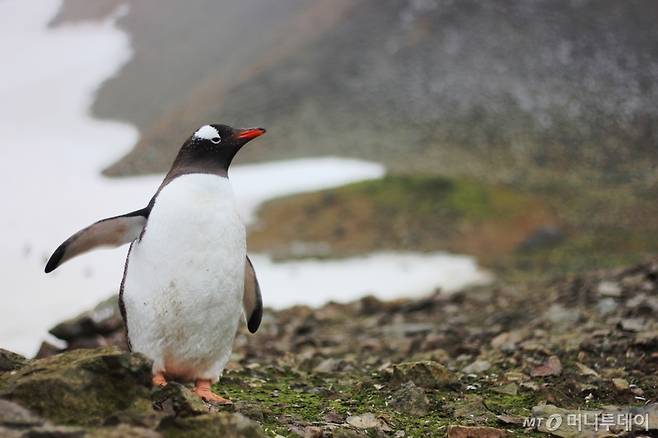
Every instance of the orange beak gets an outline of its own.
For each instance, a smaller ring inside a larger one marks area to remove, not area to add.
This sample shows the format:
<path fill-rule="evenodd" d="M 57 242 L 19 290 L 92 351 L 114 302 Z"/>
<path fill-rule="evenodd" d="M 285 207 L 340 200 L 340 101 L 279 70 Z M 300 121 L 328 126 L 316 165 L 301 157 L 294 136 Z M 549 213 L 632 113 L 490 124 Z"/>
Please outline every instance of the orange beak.
<path fill-rule="evenodd" d="M 249 141 L 262 135 L 267 131 L 262 128 L 248 128 L 246 129 L 237 130 L 235 137 L 236 139 Z"/>

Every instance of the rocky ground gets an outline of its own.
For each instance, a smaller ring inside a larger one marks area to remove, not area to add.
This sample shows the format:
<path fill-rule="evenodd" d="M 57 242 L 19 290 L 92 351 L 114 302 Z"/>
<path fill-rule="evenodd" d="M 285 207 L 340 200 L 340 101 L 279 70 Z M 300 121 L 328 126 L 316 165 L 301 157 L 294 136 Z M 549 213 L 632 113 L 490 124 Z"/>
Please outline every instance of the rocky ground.
<path fill-rule="evenodd" d="M 347 304 L 330 303 L 319 309 L 296 307 L 280 311 L 267 311 L 258 334 L 239 333 L 232 360 L 216 390 L 234 401 L 233 408 L 220 410 L 195 399 L 187 387 L 174 383 L 163 389 L 151 389 L 148 360 L 138 354 L 125 353 L 120 321 L 113 299 L 75 319 L 58 325 L 51 332 L 69 343 L 67 352 L 44 343 L 38 359 L 28 360 L 5 351 L 0 354 L 0 436 L 90 436 L 94 437 L 209 436 L 293 436 L 316 437 L 390 436 L 397 437 L 436 436 L 465 437 L 536 436 L 658 436 L 657 372 L 658 360 L 658 259 L 625 269 L 598 271 L 556 279 L 516 284 L 498 284 L 464 291 L 450 296 L 438 292 L 424 299 L 383 302 L 371 297 Z M 611 423 L 611 428 L 594 427 L 594 420 Z M 625 430 L 628 417 L 633 431 Z"/>

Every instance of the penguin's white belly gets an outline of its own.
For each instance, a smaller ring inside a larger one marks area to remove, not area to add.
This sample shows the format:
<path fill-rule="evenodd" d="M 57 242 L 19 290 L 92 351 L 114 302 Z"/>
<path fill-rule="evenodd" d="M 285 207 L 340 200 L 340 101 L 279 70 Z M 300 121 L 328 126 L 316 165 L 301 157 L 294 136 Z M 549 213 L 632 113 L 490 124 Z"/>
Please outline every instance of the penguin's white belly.
<path fill-rule="evenodd" d="M 154 360 L 154 372 L 163 371 L 179 379 L 190 380 L 199 378 L 217 380 L 229 358 L 242 311 L 246 249 L 246 234 L 244 225 L 237 211 L 231 187 L 227 178 L 203 174 L 191 174 L 177 177 L 161 190 L 151 211 L 142 240 L 134 242 L 129 256 L 123 292 L 129 338 L 133 349 L 144 354 Z"/>

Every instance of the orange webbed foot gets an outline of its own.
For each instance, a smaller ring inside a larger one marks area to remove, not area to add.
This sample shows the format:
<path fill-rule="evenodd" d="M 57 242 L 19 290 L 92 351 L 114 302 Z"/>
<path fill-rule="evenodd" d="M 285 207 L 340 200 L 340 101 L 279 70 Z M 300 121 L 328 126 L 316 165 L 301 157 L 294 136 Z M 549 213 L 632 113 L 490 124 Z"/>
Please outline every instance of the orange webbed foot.
<path fill-rule="evenodd" d="M 159 373 L 154 374 L 152 378 L 152 382 L 154 386 L 158 386 L 162 387 L 167 385 L 167 382 L 162 372 L 157 372 Z"/>
<path fill-rule="evenodd" d="M 211 385 L 210 380 L 197 380 L 194 391 L 202 400 L 218 405 L 232 405 L 231 401 L 220 396 L 216 394 L 211 391 Z"/>

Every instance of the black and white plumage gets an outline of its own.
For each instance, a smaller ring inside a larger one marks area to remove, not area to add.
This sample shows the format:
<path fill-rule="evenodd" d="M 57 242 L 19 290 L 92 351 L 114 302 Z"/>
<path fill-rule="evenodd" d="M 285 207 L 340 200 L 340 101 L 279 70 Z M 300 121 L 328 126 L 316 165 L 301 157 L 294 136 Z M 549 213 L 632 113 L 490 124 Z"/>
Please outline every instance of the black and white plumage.
<path fill-rule="evenodd" d="M 50 272 L 69 259 L 100 246 L 116 247 L 131 242 L 120 290 L 120 303 L 131 348 L 153 359 L 153 375 L 164 375 L 185 381 L 194 380 L 217 381 L 229 358 L 240 317 L 243 311 L 252 334 L 258 329 L 262 315 L 262 299 L 254 268 L 246 253 L 246 230 L 238 213 L 227 171 L 234 156 L 245 143 L 263 134 L 263 128 L 235 129 L 225 125 L 205 125 L 198 129 L 183 145 L 171 169 L 147 207 L 127 214 L 102 220 L 76 233 L 58 247 L 46 265 L 46 272 Z"/>

